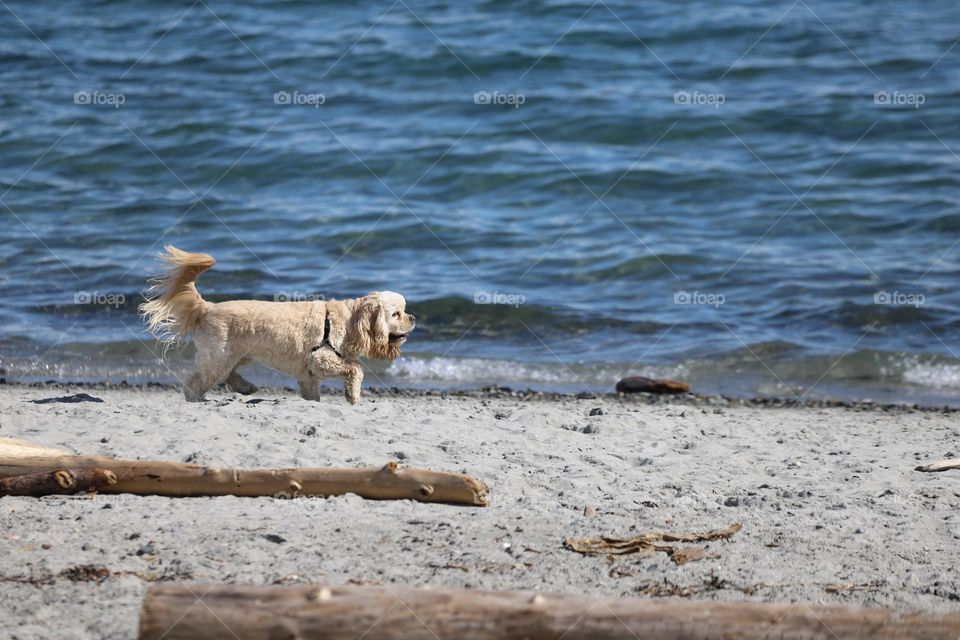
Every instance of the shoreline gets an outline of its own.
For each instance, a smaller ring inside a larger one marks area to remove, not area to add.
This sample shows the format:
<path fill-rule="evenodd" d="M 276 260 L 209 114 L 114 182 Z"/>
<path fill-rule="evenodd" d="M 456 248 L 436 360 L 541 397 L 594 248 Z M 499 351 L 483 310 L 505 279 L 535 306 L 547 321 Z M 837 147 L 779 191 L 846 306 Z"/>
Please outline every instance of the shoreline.
<path fill-rule="evenodd" d="M 604 400 L 643 405 L 660 405 L 805 409 L 835 408 L 871 412 L 911 412 L 951 414 L 960 412 L 960 406 L 915 404 L 833 399 L 812 399 L 802 400 L 786 397 L 740 397 L 718 394 L 700 394 L 693 392 L 678 394 L 628 393 L 610 392 L 606 393 L 584 392 L 572 393 L 537 390 L 533 388 L 518 389 L 504 386 L 491 386 L 468 389 L 433 389 L 416 387 L 384 386 L 364 386 L 361 397 L 380 398 L 442 398 L 515 399 L 525 401 Z M 76 389 L 149 391 L 156 390 L 181 392 L 181 384 L 164 382 L 131 383 L 95 382 L 66 382 L 51 380 L 40 382 L 18 382 L 0 378 L 0 388 L 47 389 L 65 390 Z M 298 392 L 292 387 L 263 386 L 250 398 L 260 394 L 273 395 L 284 394 L 297 396 Z M 343 397 L 340 387 L 322 383 L 319 388 L 321 397 Z M 208 402 L 222 396 L 240 395 L 229 391 L 221 384 L 206 395 Z"/>

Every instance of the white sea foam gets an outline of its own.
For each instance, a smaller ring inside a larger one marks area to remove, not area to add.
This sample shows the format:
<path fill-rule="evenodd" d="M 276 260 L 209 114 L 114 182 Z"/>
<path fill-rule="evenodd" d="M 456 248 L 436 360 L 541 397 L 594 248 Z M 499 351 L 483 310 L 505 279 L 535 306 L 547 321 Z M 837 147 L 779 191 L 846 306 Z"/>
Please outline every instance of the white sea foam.
<path fill-rule="evenodd" d="M 524 363 L 495 359 L 438 357 L 432 358 L 402 357 L 392 363 L 385 373 L 393 380 L 419 383 L 431 382 L 447 384 L 501 384 L 510 385 L 519 383 L 542 384 L 550 385 L 611 386 L 623 375 L 676 376 L 678 371 L 677 367 L 666 369 L 639 368 L 613 363 Z"/>
<path fill-rule="evenodd" d="M 944 363 L 915 363 L 907 366 L 903 373 L 903 381 L 915 385 L 936 388 L 960 388 L 960 365 Z"/>

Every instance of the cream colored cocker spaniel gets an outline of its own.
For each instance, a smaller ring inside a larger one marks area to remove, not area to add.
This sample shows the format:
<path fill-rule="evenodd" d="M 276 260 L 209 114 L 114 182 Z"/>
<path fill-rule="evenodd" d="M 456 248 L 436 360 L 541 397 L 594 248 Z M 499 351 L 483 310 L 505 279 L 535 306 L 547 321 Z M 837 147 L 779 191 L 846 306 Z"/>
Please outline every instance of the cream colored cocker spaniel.
<path fill-rule="evenodd" d="M 405 298 L 396 292 L 374 292 L 362 298 L 345 300 L 277 302 L 242 300 L 213 303 L 203 300 L 194 285 L 199 275 L 213 266 L 216 261 L 208 254 L 186 252 L 169 245 L 160 256 L 168 265 L 167 271 L 153 279 L 147 301 L 139 307 L 150 331 L 161 341 L 169 344 L 191 334 L 196 348 L 196 371 L 183 387 L 187 401 L 202 401 L 205 393 L 223 380 L 234 392 L 252 394 L 258 389 L 238 373 L 237 368 L 255 360 L 298 379 L 301 397 L 310 400 L 319 400 L 318 382 L 321 378 L 343 377 L 345 396 L 352 405 L 359 401 L 363 372 L 357 357 L 391 360 L 400 356 L 400 349 L 415 326 L 415 316 L 405 313 Z"/>

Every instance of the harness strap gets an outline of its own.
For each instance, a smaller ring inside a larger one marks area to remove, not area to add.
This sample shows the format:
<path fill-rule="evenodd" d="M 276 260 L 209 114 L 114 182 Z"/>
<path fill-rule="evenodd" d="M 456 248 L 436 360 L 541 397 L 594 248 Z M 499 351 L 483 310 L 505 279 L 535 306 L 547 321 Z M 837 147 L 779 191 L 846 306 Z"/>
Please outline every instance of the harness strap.
<path fill-rule="evenodd" d="M 328 312 L 325 317 L 324 328 L 322 339 L 319 345 L 314 346 L 310 351 L 314 352 L 326 346 L 330 348 L 335 354 L 341 358 L 343 358 L 342 354 L 333 346 L 329 339 L 331 331 L 330 317 Z"/>

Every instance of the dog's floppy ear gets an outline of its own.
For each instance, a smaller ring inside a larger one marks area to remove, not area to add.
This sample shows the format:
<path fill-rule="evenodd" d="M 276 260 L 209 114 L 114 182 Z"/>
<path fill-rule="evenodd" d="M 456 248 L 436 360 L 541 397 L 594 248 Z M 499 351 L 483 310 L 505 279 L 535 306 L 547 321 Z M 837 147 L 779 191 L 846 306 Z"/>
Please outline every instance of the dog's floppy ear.
<path fill-rule="evenodd" d="M 349 327 L 344 344 L 344 349 L 353 356 L 364 356 L 376 358 L 383 358 L 389 349 L 389 328 L 384 317 L 383 309 L 378 292 L 373 292 L 358 301 L 349 323 Z"/>

